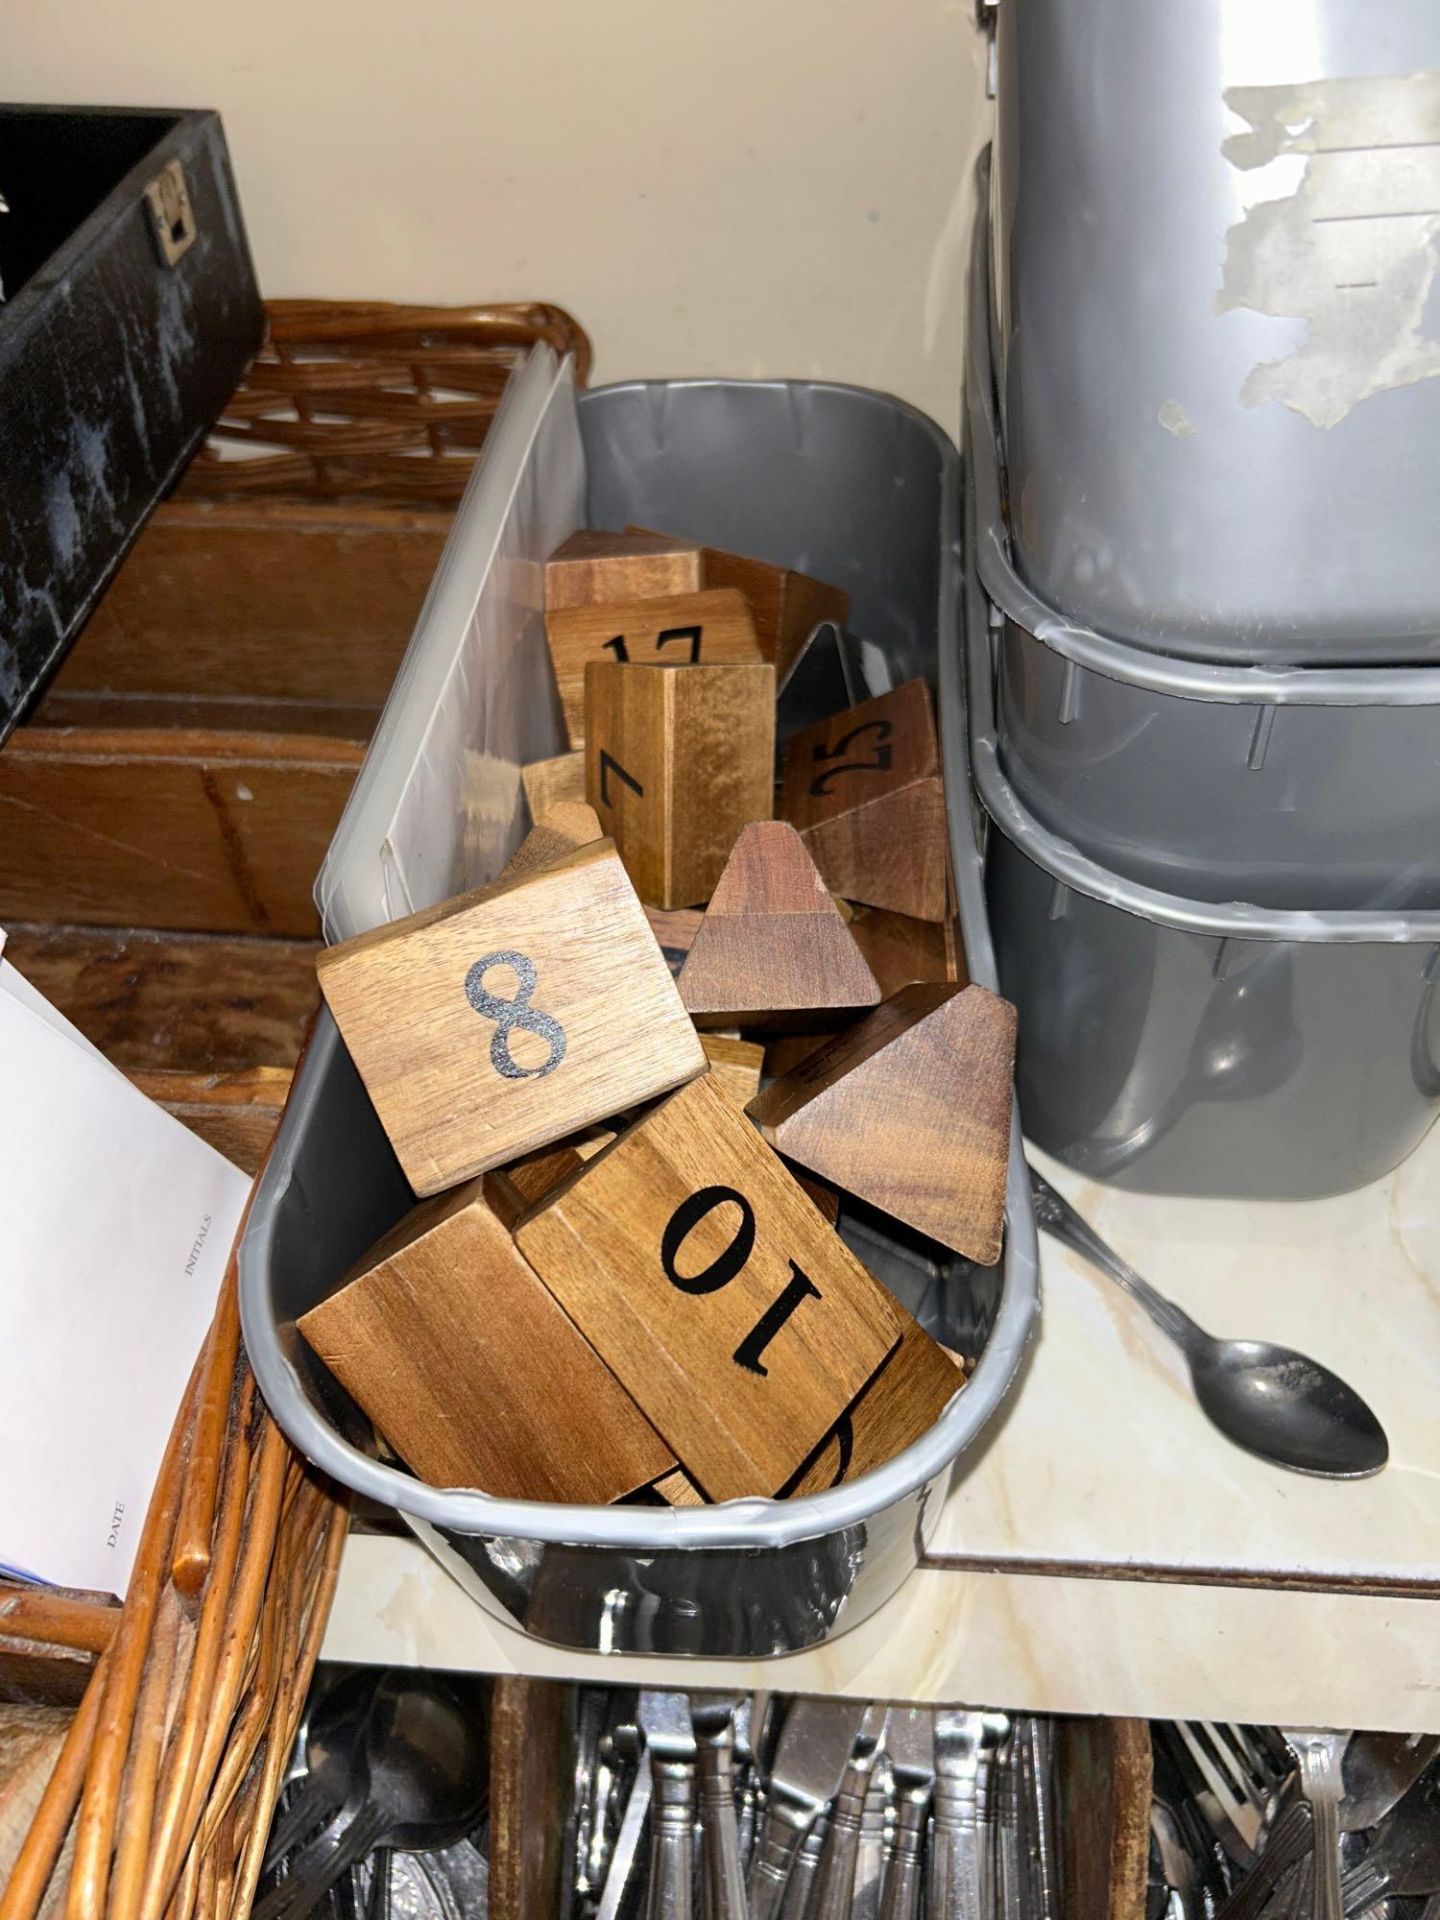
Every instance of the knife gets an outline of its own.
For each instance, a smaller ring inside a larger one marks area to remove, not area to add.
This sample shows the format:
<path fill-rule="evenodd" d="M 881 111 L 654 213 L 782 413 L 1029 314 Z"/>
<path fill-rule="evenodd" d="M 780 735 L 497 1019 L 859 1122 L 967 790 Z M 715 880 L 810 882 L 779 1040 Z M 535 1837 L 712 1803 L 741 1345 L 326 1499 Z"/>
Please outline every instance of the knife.
<path fill-rule="evenodd" d="M 934 1726 L 935 1758 L 934 1815 L 928 1879 L 928 1920 L 978 1920 L 981 1913 L 981 1840 L 978 1813 L 978 1797 L 981 1751 L 985 1733 L 984 1715 L 959 1708 L 937 1708 Z"/>
<path fill-rule="evenodd" d="M 884 1703 L 873 1703 L 867 1707 L 853 1743 L 850 1759 L 835 1797 L 816 1882 L 812 1920 L 848 1920 L 856 1890 L 858 1861 L 867 1794 L 885 1730 L 889 1710 Z"/>
<path fill-rule="evenodd" d="M 740 1695 L 699 1691 L 690 1697 L 690 1712 L 697 1758 L 698 1804 L 700 1831 L 700 1920 L 746 1920 L 747 1910 L 735 1800 L 736 1723 L 743 1699 Z"/>
<path fill-rule="evenodd" d="M 645 1920 L 692 1920 L 696 1746 L 686 1695 L 679 1693 L 641 1691 L 638 1717 L 645 1736 L 650 1761 L 651 1793 L 650 1880 Z"/>
<path fill-rule="evenodd" d="M 915 1920 L 919 1912 L 922 1878 L 921 1857 L 934 1783 L 934 1717 L 932 1708 L 892 1708 L 886 1735 L 886 1747 L 895 1784 L 897 1812 L 894 1852 L 887 1875 L 881 1909 L 881 1920 Z"/>
<path fill-rule="evenodd" d="M 762 1835 L 751 1863 L 747 1888 L 751 1920 L 777 1920 L 787 1878 L 797 1851 L 820 1811 L 837 1792 L 866 1710 L 865 1703 L 838 1699 L 801 1698 L 793 1702 L 783 1728 L 771 1774 Z"/>

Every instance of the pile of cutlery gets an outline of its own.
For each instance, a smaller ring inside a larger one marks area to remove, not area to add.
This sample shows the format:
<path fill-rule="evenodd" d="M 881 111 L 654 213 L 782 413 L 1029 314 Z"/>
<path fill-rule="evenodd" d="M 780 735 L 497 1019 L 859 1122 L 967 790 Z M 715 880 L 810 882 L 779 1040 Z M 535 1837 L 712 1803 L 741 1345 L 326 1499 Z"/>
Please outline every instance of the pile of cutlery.
<path fill-rule="evenodd" d="M 920 1920 L 1062 1920 L 1063 1900 L 1054 1721 L 1041 1716 L 848 1700 L 742 1694 L 616 1691 L 582 1703 L 571 1916 L 581 1920 Z M 1147 1920 L 1440 1920 L 1440 1737 L 1185 1722 L 1152 1724 L 1153 1768 Z"/>
<path fill-rule="evenodd" d="M 762 1694 L 644 1692 L 610 1697 L 610 1723 L 597 1732 L 582 1715 L 572 1911 L 582 1920 L 759 1920 L 991 1920 L 1059 1920 L 1051 1724 L 1042 1719 L 978 1711 L 802 1697 L 784 1701 Z"/>

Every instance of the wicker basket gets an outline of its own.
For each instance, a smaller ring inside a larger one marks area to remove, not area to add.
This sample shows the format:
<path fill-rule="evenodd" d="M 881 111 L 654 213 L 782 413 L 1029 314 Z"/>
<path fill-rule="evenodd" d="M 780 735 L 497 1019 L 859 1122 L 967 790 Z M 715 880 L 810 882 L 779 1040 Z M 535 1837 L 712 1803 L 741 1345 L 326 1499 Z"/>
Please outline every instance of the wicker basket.
<path fill-rule="evenodd" d="M 574 356 L 577 379 L 583 384 L 592 358 L 587 335 L 561 308 L 542 303 L 446 308 L 293 300 L 268 303 L 268 342 L 178 489 L 180 497 L 215 499 L 253 497 L 337 500 L 360 498 L 397 505 L 455 505 L 513 370 L 528 349 L 541 340 Z"/>
<path fill-rule="evenodd" d="M 240 1348 L 233 1258 L 213 1326 L 168 1445 L 124 1608 L 47 1603 L 42 1595 L 11 1623 L 31 1639 L 102 1650 L 0 1901 L 0 1920 L 64 1912 L 73 1920 L 182 1920 L 195 1913 L 242 1920 L 252 1901 L 273 1808 L 295 1736 L 335 1583 L 345 1535 L 345 1503 L 301 1463 L 263 1408 Z"/>
<path fill-rule="evenodd" d="M 305 1466 L 264 1410 L 240 1345 L 233 1258 L 211 1331 L 171 1435 L 124 1607 L 0 1586 L 0 1653 L 50 1663 L 58 1679 L 51 1697 L 81 1700 L 0 1898 L 0 1920 L 66 1913 L 70 1920 L 239 1920 L 249 1911 L 272 1816 L 324 1629 L 346 1531 L 344 1500 Z M 536 340 L 572 353 L 582 380 L 591 360 L 587 336 L 562 310 L 541 304 L 445 309 L 289 300 L 270 304 L 269 343 L 177 491 L 191 501 L 280 501 L 362 501 L 371 521 L 378 506 L 449 508 L 459 497 L 513 367 Z"/>

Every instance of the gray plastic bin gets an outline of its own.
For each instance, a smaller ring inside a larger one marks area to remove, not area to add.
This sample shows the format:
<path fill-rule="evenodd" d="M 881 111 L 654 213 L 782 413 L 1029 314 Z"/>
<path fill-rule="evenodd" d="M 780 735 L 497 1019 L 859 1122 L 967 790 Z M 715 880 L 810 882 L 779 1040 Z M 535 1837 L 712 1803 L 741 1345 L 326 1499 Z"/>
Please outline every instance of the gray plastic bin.
<path fill-rule="evenodd" d="M 956 1460 L 990 1422 L 1014 1378 L 1038 1305 L 1036 1229 L 1016 1124 L 1010 1171 L 1003 1287 L 976 1373 L 928 1435 L 886 1466 L 839 1490 L 790 1502 L 752 1500 L 700 1509 L 580 1508 L 492 1499 L 475 1491 L 434 1489 L 373 1459 L 365 1422 L 297 1335 L 294 1323 L 412 1200 L 334 1024 L 323 1014 L 300 1070 L 240 1248 L 241 1310 L 248 1353 L 267 1402 L 285 1432 L 314 1463 L 354 1490 L 396 1508 L 482 1605 L 538 1637 L 583 1649 L 725 1656 L 801 1650 L 860 1623 L 899 1588 L 922 1554 Z M 899 677 L 941 667 L 950 718 L 944 730 L 952 781 L 963 798 L 950 817 L 961 926 L 973 978 L 995 984 L 964 752 L 963 700 L 958 707 L 960 482 L 955 448 L 919 413 L 879 395 L 808 382 L 651 382 L 595 391 L 580 400 L 591 525 L 644 522 L 806 567 L 850 591 L 855 631 L 881 648 Z M 938 1283 L 952 1309 L 964 1287 L 953 1264 Z M 897 1265 L 916 1268 L 915 1249 L 896 1246 Z"/>
<path fill-rule="evenodd" d="M 1440 90 L 1440 7 L 1432 0 L 1187 0 L 1007 0 L 997 8 L 996 187 L 1000 372 L 1017 557 L 1028 584 L 1077 622 L 1167 653 L 1242 664 L 1376 663 L 1440 658 L 1440 400 L 1433 287 Z"/>
<path fill-rule="evenodd" d="M 1077 1170 L 1136 1191 L 1237 1198 L 1308 1199 L 1350 1190 L 1382 1176 L 1410 1153 L 1433 1124 L 1440 1099 L 1440 912 L 1282 910 L 1194 900 L 1148 887 L 1109 870 L 1034 818 L 1005 777 L 995 739 L 991 644 L 985 598 L 972 568 L 965 591 L 970 746 L 976 790 L 988 815 L 987 890 L 1002 990 L 1019 1008 L 1017 1086 L 1027 1137 Z"/>
<path fill-rule="evenodd" d="M 1002 503 L 1001 462 L 986 314 L 986 248 L 982 212 L 973 252 L 966 399 L 971 486 L 976 506 L 975 568 L 1004 627 L 997 647 L 997 734 L 1004 773 L 1038 820 L 1117 872 L 1147 885 L 1207 900 L 1243 899 L 1274 908 L 1440 907 L 1440 666 L 1264 669 L 1180 661 L 1107 637 L 1065 618 L 1028 587 L 1016 567 Z"/>

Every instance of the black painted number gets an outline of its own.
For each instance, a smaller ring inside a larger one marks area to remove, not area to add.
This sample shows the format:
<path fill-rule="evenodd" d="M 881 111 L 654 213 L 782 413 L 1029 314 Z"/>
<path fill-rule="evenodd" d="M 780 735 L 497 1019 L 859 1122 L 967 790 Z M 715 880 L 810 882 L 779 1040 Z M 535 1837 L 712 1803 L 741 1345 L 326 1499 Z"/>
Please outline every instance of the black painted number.
<path fill-rule="evenodd" d="M 688 641 L 690 645 L 689 663 L 693 664 L 700 660 L 703 627 L 699 623 L 659 630 L 655 643 L 655 651 L 660 652 L 671 643 Z M 630 657 L 625 636 L 621 634 L 614 636 L 602 643 L 602 649 L 612 652 L 614 659 L 620 663 L 629 663 Z"/>
<path fill-rule="evenodd" d="M 690 644 L 689 662 L 693 664 L 699 661 L 701 649 L 702 629 L 700 623 L 661 630 L 656 638 L 656 651 L 658 652 L 672 642 L 689 640 Z"/>
<path fill-rule="evenodd" d="M 738 1275 L 753 1251 L 756 1235 L 754 1210 L 742 1194 L 729 1186 L 714 1185 L 698 1189 L 673 1211 L 661 1239 L 661 1263 L 666 1276 L 677 1289 L 691 1295 L 706 1295 L 720 1290 Z M 764 1378 L 767 1374 L 763 1354 L 805 1299 L 822 1297 L 818 1288 L 792 1259 L 790 1281 L 731 1356 L 737 1365 Z M 694 1273 L 682 1273 L 678 1265 L 680 1252 L 691 1231 L 715 1209 L 729 1203 L 738 1209 L 739 1221 L 731 1241 L 707 1266 Z"/>
<path fill-rule="evenodd" d="M 891 770 L 893 749 L 889 741 L 893 730 L 891 721 L 880 719 L 862 724 L 850 730 L 833 747 L 815 747 L 813 756 L 816 761 L 840 760 L 860 736 L 869 733 L 875 734 L 874 758 L 867 760 L 857 759 L 827 768 L 811 784 L 808 791 L 811 796 L 823 796 L 831 791 L 830 783 L 841 775 L 853 772 L 885 772 Z"/>
<path fill-rule="evenodd" d="M 490 1059 L 495 1070 L 506 1079 L 541 1077 L 553 1071 L 564 1058 L 567 1039 L 562 1025 L 552 1016 L 533 1007 L 529 1002 L 538 982 L 535 966 L 525 954 L 511 950 L 496 950 L 473 963 L 465 978 L 465 996 L 474 1012 L 495 1022 L 496 1030 L 490 1042 Z M 510 1035 L 517 1028 L 547 1041 L 551 1053 L 542 1065 L 527 1068 L 520 1065 L 510 1052 Z M 490 969 L 502 966 L 510 967 L 517 977 L 517 990 L 513 999 L 508 1000 L 485 990 L 484 979 Z"/>
<path fill-rule="evenodd" d="M 613 806 L 609 788 L 609 775 L 613 772 L 619 780 L 639 797 L 644 797 L 644 787 L 631 775 L 606 751 L 601 749 L 599 755 L 599 784 L 601 804 L 607 807 Z"/>

